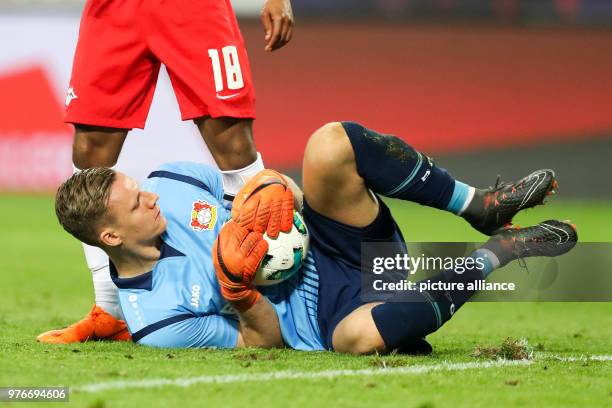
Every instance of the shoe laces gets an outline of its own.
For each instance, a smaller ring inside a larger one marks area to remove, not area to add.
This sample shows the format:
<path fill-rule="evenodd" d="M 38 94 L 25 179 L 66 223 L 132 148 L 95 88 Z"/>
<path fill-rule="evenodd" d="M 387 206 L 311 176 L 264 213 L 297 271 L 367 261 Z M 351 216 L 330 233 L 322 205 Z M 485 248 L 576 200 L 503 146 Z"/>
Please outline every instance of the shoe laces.
<path fill-rule="evenodd" d="M 501 186 L 499 185 L 502 184 L 501 179 L 501 174 L 498 174 L 496 179 L 495 186 L 494 185 L 493 189 L 497 189 Z"/>
<path fill-rule="evenodd" d="M 525 240 L 516 239 L 513 240 L 515 248 L 513 249 L 513 253 L 515 254 L 517 262 L 520 268 L 525 270 L 529 274 L 529 269 L 524 255 L 530 250 Z M 517 230 L 523 229 L 518 225 L 514 225 L 510 228 Z M 521 249 L 516 248 L 521 244 Z"/>
<path fill-rule="evenodd" d="M 507 187 L 508 187 L 514 184 L 510 182 L 505 182 L 501 180 L 501 176 L 502 175 L 498 174 L 496 180 L 495 185 L 489 187 L 490 191 L 491 192 L 495 192 Z"/>

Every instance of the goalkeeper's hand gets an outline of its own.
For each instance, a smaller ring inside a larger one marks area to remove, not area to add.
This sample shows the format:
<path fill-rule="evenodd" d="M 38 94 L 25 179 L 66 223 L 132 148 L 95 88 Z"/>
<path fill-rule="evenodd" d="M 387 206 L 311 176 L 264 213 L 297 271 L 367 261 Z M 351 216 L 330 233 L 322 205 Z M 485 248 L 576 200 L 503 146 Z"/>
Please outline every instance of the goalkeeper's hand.
<path fill-rule="evenodd" d="M 233 202 L 232 217 L 237 223 L 248 230 L 262 233 L 266 232 L 269 237 L 276 238 L 280 232 L 289 232 L 293 225 L 293 218 L 294 200 L 293 193 L 286 180 L 281 174 L 273 170 L 266 169 L 258 173 L 241 188 Z"/>
<path fill-rule="evenodd" d="M 262 233 L 250 232 L 231 219 L 221 230 L 213 246 L 213 259 L 216 275 L 221 287 L 221 292 L 223 296 L 234 308 L 240 312 L 246 311 L 257 301 L 260 296 L 259 292 L 255 289 L 252 283 L 258 268 L 268 249 L 268 244 L 263 238 Z"/>

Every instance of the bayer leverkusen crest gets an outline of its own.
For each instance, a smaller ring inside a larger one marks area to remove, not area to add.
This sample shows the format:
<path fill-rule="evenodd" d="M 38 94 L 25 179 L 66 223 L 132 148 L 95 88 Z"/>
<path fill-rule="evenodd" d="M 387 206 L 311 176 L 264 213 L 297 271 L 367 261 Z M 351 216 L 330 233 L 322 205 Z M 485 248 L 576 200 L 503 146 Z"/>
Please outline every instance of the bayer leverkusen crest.
<path fill-rule="evenodd" d="M 216 206 L 210 204 L 205 201 L 198 200 L 193 203 L 192 208 L 190 225 L 193 229 L 197 231 L 212 230 L 216 222 L 217 216 L 217 210 Z"/>

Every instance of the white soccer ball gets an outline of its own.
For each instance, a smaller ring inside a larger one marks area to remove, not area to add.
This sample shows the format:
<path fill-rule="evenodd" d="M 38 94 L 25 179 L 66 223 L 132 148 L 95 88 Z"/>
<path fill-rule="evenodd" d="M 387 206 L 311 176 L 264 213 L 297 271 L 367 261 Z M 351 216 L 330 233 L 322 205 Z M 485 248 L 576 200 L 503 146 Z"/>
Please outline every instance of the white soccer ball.
<path fill-rule="evenodd" d="M 307 255 L 309 243 L 309 237 L 307 228 L 300 214 L 294 210 L 293 226 L 290 232 L 286 233 L 280 232 L 277 238 L 273 239 L 264 233 L 264 239 L 269 243 L 269 248 L 256 274 L 254 281 L 255 285 L 264 286 L 268 286 L 277 284 L 291 277 L 300 269 Z"/>

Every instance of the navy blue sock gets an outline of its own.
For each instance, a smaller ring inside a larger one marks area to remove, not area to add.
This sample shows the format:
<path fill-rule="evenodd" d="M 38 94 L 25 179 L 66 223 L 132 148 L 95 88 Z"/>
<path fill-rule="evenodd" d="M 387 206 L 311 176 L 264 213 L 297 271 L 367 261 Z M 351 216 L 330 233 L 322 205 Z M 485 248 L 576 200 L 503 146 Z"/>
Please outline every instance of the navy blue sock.
<path fill-rule="evenodd" d="M 367 187 L 376 193 L 384 196 L 402 199 L 460 214 L 473 197 L 473 189 L 463 183 L 457 182 L 443 169 L 436 166 L 430 158 L 416 150 L 402 140 L 392 135 L 383 135 L 354 122 L 341 122 L 351 142 L 355 155 L 358 174 L 363 178 Z"/>
<path fill-rule="evenodd" d="M 483 279 L 495 268 L 489 263 L 485 263 L 485 267 L 480 270 L 476 267 L 468 268 L 462 273 L 458 273 L 454 270 L 449 270 L 442 272 L 427 280 L 431 282 L 461 282 L 465 285 L 463 290 L 433 291 L 412 291 L 395 295 L 396 298 L 372 308 L 371 312 L 376 326 L 388 350 L 392 350 L 420 339 L 434 332 L 450 319 L 454 314 L 476 291 L 467 291 L 467 283 Z M 471 257 L 482 256 L 477 250 Z"/>

